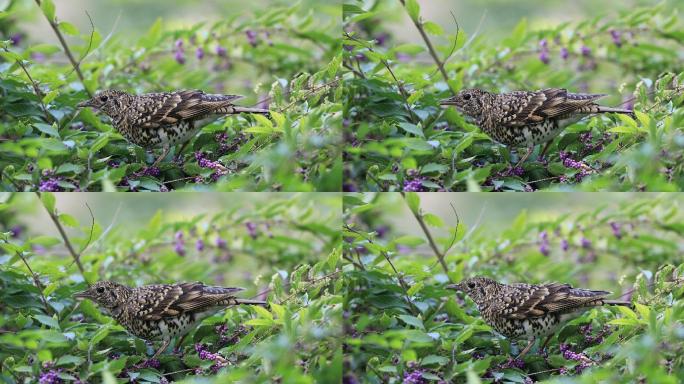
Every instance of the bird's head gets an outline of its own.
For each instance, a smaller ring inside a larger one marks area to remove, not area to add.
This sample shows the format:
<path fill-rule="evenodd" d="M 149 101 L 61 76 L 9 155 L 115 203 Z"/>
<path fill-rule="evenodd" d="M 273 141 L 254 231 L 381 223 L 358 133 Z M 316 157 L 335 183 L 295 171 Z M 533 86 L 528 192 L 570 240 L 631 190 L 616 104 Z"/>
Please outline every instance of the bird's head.
<path fill-rule="evenodd" d="M 104 90 L 99 92 L 98 92 L 90 99 L 78 104 L 77 107 L 81 108 L 85 107 L 89 107 L 102 112 L 110 116 L 114 115 L 122 106 L 123 102 L 123 98 L 127 96 L 127 93 L 119 90 Z"/>
<path fill-rule="evenodd" d="M 118 307 L 129 297 L 130 288 L 124 285 L 110 281 L 99 281 L 91 286 L 86 290 L 75 294 L 74 297 L 79 300 L 85 299 L 89 299 L 95 302 L 109 313 L 116 315 L 118 311 Z"/>
<path fill-rule="evenodd" d="M 496 281 L 489 278 L 477 276 L 479 277 L 475 277 L 466 279 L 457 284 L 451 284 L 446 286 L 446 288 L 462 292 L 468 295 L 474 302 L 479 304 L 480 302 L 484 301 L 491 289 L 499 284 Z"/>
<path fill-rule="evenodd" d="M 460 113 L 473 118 L 479 117 L 482 113 L 485 99 L 490 93 L 486 91 L 478 89 L 463 89 L 454 96 L 440 101 L 440 106 L 454 106 Z"/>

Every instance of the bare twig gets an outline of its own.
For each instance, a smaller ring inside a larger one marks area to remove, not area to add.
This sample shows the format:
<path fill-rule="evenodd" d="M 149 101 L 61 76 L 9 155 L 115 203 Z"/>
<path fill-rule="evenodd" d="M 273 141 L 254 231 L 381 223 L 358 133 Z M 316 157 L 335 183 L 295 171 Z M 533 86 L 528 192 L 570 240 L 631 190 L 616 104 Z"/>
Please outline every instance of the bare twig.
<path fill-rule="evenodd" d="M 84 269 L 80 260 L 80 254 L 76 252 L 69 239 L 62 225 L 59 220 L 58 216 L 53 212 L 52 212 L 43 204 L 44 207 L 50 217 L 58 230 L 63 240 L 66 247 L 73 259 L 82 275 L 87 282 Z M 40 192 L 36 192 L 36 194 L 40 200 L 41 195 Z"/>
<path fill-rule="evenodd" d="M 89 54 L 92 46 L 92 42 L 94 37 L 95 28 L 94 24 L 90 15 L 86 10 L 85 12 L 88 17 L 91 27 L 91 31 L 89 39 L 88 46 L 85 52 L 85 53 L 82 54 L 77 63 L 78 65 L 73 67 L 72 70 L 66 75 L 69 76 L 75 69 L 75 68 L 79 67 L 82 62 Z"/>
<path fill-rule="evenodd" d="M 46 297 L 44 295 L 44 288 L 42 284 L 39 279 L 38 275 L 33 271 L 22 253 L 23 252 L 16 252 L 16 255 L 21 258 L 21 259 L 31 274 L 35 285 L 39 291 L 41 300 L 45 308 L 47 314 L 54 315 L 54 310 L 48 305 Z"/>
<path fill-rule="evenodd" d="M 85 79 L 79 67 L 79 63 L 75 59 L 67 43 L 62 34 L 59 30 L 58 24 L 53 20 L 51 20 L 45 15 L 48 22 L 55 33 L 59 41 L 63 48 L 65 53 L 71 64 L 73 68 L 76 72 L 85 90 L 92 99 L 93 95 L 87 87 L 85 81 Z M 41 6 L 41 0 L 34 0 L 40 9 Z"/>
<path fill-rule="evenodd" d="M 445 69 L 443 63 L 440 59 L 432 43 L 424 29 L 421 20 L 412 20 L 414 24 L 418 30 L 427 47 L 430 54 L 435 62 L 447 85 L 451 91 L 454 95 L 456 94 L 449 84 L 449 79 Z M 401 4 L 406 8 L 405 0 L 400 0 Z"/>

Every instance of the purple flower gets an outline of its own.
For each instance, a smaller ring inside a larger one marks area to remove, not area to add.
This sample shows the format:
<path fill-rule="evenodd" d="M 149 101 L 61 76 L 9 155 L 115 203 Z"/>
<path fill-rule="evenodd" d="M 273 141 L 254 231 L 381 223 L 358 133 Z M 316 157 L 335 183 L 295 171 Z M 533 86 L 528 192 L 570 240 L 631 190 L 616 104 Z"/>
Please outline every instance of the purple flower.
<path fill-rule="evenodd" d="M 545 64 L 549 64 L 550 61 L 549 52 L 547 49 L 542 49 L 539 54 L 539 60 L 543 62 Z"/>
<path fill-rule="evenodd" d="M 621 39 L 621 34 L 619 31 L 612 29 L 611 28 L 610 33 L 613 43 L 619 48 L 622 44 Z"/>
<path fill-rule="evenodd" d="M 176 50 L 174 54 L 174 57 L 177 62 L 182 65 L 183 64 L 185 63 L 185 59 L 184 52 L 181 50 Z"/>
<path fill-rule="evenodd" d="M 567 251 L 569 247 L 569 244 L 567 240 L 566 239 L 562 239 L 561 242 L 561 248 L 563 251 Z"/>
<path fill-rule="evenodd" d="M 403 379 L 402 384 L 422 384 L 426 382 L 423 378 L 422 375 L 422 371 L 420 370 L 415 370 L 409 373 L 404 371 L 404 375 Z"/>
<path fill-rule="evenodd" d="M 381 46 L 385 44 L 386 40 L 390 37 L 389 34 L 385 33 L 382 33 L 376 37 L 375 40 L 375 41 L 378 46 Z"/>
<path fill-rule="evenodd" d="M 181 39 L 177 39 L 174 44 L 175 48 L 178 50 L 182 50 L 183 44 L 183 40 Z"/>
<path fill-rule="evenodd" d="M 215 51 L 217 56 L 221 57 L 225 57 L 227 55 L 227 51 L 226 48 L 223 47 L 219 45 L 220 46 L 217 46 Z"/>
<path fill-rule="evenodd" d="M 45 180 L 40 182 L 39 187 L 39 191 L 42 192 L 56 192 L 61 191 L 61 188 L 58 183 L 59 183 L 59 179 L 57 178 L 51 178 L 47 180 Z"/>
<path fill-rule="evenodd" d="M 582 236 L 581 243 L 582 248 L 589 249 L 591 248 L 592 244 L 590 240 Z"/>
<path fill-rule="evenodd" d="M 202 251 L 204 250 L 205 245 L 203 240 L 202 239 L 198 239 L 196 242 L 196 250 L 201 252 Z"/>
<path fill-rule="evenodd" d="M 420 192 L 428 190 L 421 184 L 424 179 L 420 177 L 412 180 L 405 180 L 404 183 L 403 187 L 403 191 L 408 192 Z"/>
<path fill-rule="evenodd" d="M 567 60 L 567 59 L 569 56 L 569 52 L 567 48 L 566 47 L 562 47 L 560 51 L 560 56 L 563 60 Z"/>
<path fill-rule="evenodd" d="M 591 49 L 588 47 L 582 44 L 581 51 L 582 56 L 588 57 L 591 56 Z"/>
<path fill-rule="evenodd" d="M 216 239 L 216 247 L 220 249 L 227 249 L 227 244 L 226 240 L 223 239 L 219 237 L 219 238 Z"/>
<path fill-rule="evenodd" d="M 41 373 L 39 377 L 39 384 L 54 384 L 61 383 L 63 382 L 61 378 L 59 376 L 60 371 L 61 373 L 61 369 L 56 369 L 58 370 L 50 370 L 47 372 Z"/>
<path fill-rule="evenodd" d="M 251 45 L 254 47 L 258 44 L 257 35 L 257 33 L 252 30 L 247 30 L 245 33 L 249 43 Z"/>
<path fill-rule="evenodd" d="M 23 35 L 20 33 L 16 33 L 12 35 L 11 35 L 9 39 L 11 41 L 11 45 L 16 46 L 20 44 L 23 38 Z"/>
<path fill-rule="evenodd" d="M 254 239 L 258 236 L 257 228 L 256 224 L 255 224 L 251 222 L 246 222 L 245 225 L 249 235 Z"/>
<path fill-rule="evenodd" d="M 202 47 L 198 47 L 196 50 L 195 55 L 198 60 L 200 60 L 204 58 L 205 52 L 204 54 L 204 50 Z"/>
<path fill-rule="evenodd" d="M 181 231 L 177 231 L 174 236 L 174 239 L 177 241 L 182 241 L 183 239 L 183 232 Z"/>
<path fill-rule="evenodd" d="M 622 236 L 621 231 L 621 227 L 619 223 L 615 222 L 610 222 L 610 226 L 614 236 L 618 239 L 621 239 Z"/>

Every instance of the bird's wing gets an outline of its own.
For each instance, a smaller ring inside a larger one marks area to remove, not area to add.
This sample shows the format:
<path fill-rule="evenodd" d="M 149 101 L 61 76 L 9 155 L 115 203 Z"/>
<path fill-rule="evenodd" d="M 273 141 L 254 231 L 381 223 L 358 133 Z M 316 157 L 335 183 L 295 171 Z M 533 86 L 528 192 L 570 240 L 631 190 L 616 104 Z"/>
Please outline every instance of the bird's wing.
<path fill-rule="evenodd" d="M 596 100 L 606 95 L 599 94 L 576 94 L 568 93 L 566 89 L 552 88 L 531 92 L 520 91 L 502 95 L 505 114 L 502 121 L 505 125 L 514 126 L 521 126 L 540 123 L 546 119 L 557 118 L 573 113 L 593 104 Z"/>
<path fill-rule="evenodd" d="M 151 112 L 141 117 L 145 120 L 140 125 L 145 128 L 155 128 L 166 125 L 172 125 L 182 120 L 191 120 L 201 118 L 215 113 L 219 110 L 233 105 L 233 101 L 243 97 L 238 95 L 219 95 L 207 94 L 198 90 L 184 90 L 179 92 L 150 94 L 143 96 L 146 100 L 144 102 L 148 105 Z"/>
<path fill-rule="evenodd" d="M 162 285 L 148 286 L 154 289 L 144 290 L 149 293 L 142 301 L 147 304 L 141 307 L 138 312 L 139 316 L 146 320 L 157 320 L 166 317 L 174 317 L 183 312 L 199 312 L 210 309 L 217 306 L 235 304 L 235 298 L 234 294 L 242 290 L 242 288 L 235 288 L 213 287 L 198 283 L 185 283 L 170 285 Z"/>
<path fill-rule="evenodd" d="M 571 311 L 575 309 L 598 304 L 603 297 L 610 293 L 606 291 L 597 291 L 581 289 L 576 289 L 567 284 L 550 283 L 542 285 L 514 284 L 510 286 L 514 289 L 511 290 L 509 310 L 505 312 L 508 317 L 519 319 L 542 316 L 548 313 Z"/>

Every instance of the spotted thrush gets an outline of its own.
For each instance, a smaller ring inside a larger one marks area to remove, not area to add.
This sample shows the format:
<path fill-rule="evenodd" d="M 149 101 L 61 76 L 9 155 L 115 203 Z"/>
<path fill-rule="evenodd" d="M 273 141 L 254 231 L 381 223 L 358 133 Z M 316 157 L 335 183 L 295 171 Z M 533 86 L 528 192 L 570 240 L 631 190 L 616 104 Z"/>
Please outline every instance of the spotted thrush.
<path fill-rule="evenodd" d="M 631 306 L 630 302 L 604 299 L 612 292 L 574 288 L 567 284 L 553 283 L 538 285 L 519 283 L 506 285 L 485 277 L 473 277 L 465 280 L 458 284 L 450 284 L 447 288 L 463 292 L 469 296 L 476 304 L 481 315 L 486 323 L 499 333 L 509 338 L 527 338 L 528 344 L 518 357 L 524 356 L 533 345 L 537 337 L 547 337 L 541 348 L 543 349 L 558 329 L 567 321 L 577 317 L 591 308 L 606 305 L 614 305 Z"/>
<path fill-rule="evenodd" d="M 541 153 L 542 157 L 550 143 L 563 129 L 588 115 L 603 113 L 617 113 L 632 114 L 630 110 L 606 107 L 596 104 L 594 101 L 607 95 L 601 94 L 586 94 L 570 93 L 565 89 L 551 88 L 534 91 L 520 91 L 498 94 L 478 89 L 464 89 L 454 96 L 440 101 L 441 106 L 453 106 L 469 120 L 477 125 L 494 140 L 508 146 L 523 146 L 528 148 L 527 154 L 522 157 L 518 164 L 522 164 L 532 152 L 534 145 L 548 143 Z"/>
<path fill-rule="evenodd" d="M 204 126 L 224 115 L 247 113 L 269 114 L 267 109 L 241 107 L 233 104 L 243 96 L 236 95 L 208 94 L 198 90 L 192 90 L 134 95 L 118 90 L 104 90 L 96 94 L 93 98 L 78 104 L 78 107 L 91 107 L 109 116 L 115 129 L 119 132 L 130 142 L 145 148 L 162 147 L 162 155 L 155 161 L 154 167 L 167 155 L 171 147 L 177 144 L 186 144 Z"/>
<path fill-rule="evenodd" d="M 78 299 L 89 299 L 97 303 L 103 312 L 115 319 L 132 334 L 147 341 L 161 339 L 163 345 L 155 352 L 154 359 L 166 349 L 174 337 L 182 337 L 176 345 L 181 346 L 182 338 L 202 320 L 226 307 L 243 304 L 266 305 L 264 301 L 241 299 L 234 297 L 242 288 L 207 286 L 200 282 L 172 284 L 149 285 L 133 288 L 111 281 L 99 281 L 84 291 L 73 295 Z"/>

